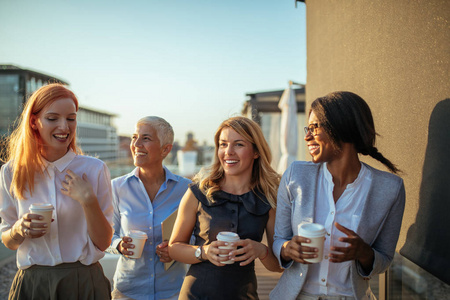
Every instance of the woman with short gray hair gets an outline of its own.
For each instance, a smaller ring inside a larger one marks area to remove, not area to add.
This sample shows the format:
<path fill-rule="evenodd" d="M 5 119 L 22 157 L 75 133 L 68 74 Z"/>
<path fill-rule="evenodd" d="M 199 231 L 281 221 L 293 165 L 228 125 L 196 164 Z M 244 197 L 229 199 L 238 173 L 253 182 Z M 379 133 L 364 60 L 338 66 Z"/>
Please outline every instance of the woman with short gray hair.
<path fill-rule="evenodd" d="M 163 164 L 163 160 L 171 152 L 174 135 L 172 127 L 164 118 L 153 116 L 148 116 L 139 120 L 131 139 L 130 148 L 136 168 L 132 172 L 112 181 L 114 216 L 114 234 L 111 245 L 112 250 L 121 254 L 114 277 L 114 289 L 112 293 L 112 299 L 150 299 L 154 300 L 169 299 L 177 299 L 186 271 L 186 265 L 175 261 L 166 272 L 164 264 L 173 261 L 168 254 L 167 241 L 162 240 L 161 222 L 178 209 L 179 203 L 191 180 L 173 174 Z M 135 251 L 135 244 L 129 233 L 132 229 L 142 231 L 148 236 L 141 258 L 131 258 Z"/>

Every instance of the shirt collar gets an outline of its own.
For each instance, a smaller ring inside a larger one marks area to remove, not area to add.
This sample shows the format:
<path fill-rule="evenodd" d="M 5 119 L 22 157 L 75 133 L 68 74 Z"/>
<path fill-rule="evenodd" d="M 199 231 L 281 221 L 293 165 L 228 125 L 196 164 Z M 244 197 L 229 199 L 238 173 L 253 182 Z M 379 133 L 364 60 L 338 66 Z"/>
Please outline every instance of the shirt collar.
<path fill-rule="evenodd" d="M 325 180 L 329 185 L 334 186 L 334 184 L 331 173 L 329 171 L 327 168 L 327 164 L 326 162 L 322 164 L 322 175 L 324 176 Z"/>
<path fill-rule="evenodd" d="M 367 167 L 362 163 L 359 164 L 361 164 L 361 168 L 357 177 L 354 182 L 351 183 L 347 185 L 347 189 L 354 188 L 354 187 L 359 185 L 359 184 L 363 179 L 364 178 L 367 171 Z M 333 179 L 331 174 L 327 168 L 327 163 L 323 163 L 323 175 L 328 184 L 334 186 L 334 184 Z"/>
<path fill-rule="evenodd" d="M 163 169 L 165 170 L 165 183 L 168 184 L 166 183 L 170 180 L 177 182 L 179 181 L 176 175 L 173 174 L 167 167 L 163 165 Z M 136 167 L 132 172 L 128 174 L 127 179 L 128 180 L 133 177 L 135 177 L 139 179 L 139 167 Z"/>
<path fill-rule="evenodd" d="M 217 206 L 222 205 L 227 202 L 242 203 L 246 210 L 250 213 L 257 215 L 263 215 L 267 213 L 271 208 L 270 204 L 265 195 L 258 191 L 250 191 L 246 193 L 241 195 L 237 195 L 231 194 L 221 190 L 214 192 L 213 195 L 214 203 L 205 197 L 197 197 L 201 202 L 207 206 Z"/>
<path fill-rule="evenodd" d="M 77 155 L 72 149 L 69 149 L 69 150 L 64 156 L 57 160 L 53 162 L 50 162 L 46 160 L 46 159 L 42 157 L 43 162 L 44 164 L 43 168 L 48 168 L 49 166 L 53 166 L 61 173 L 65 170 L 68 165 L 72 162 Z"/>

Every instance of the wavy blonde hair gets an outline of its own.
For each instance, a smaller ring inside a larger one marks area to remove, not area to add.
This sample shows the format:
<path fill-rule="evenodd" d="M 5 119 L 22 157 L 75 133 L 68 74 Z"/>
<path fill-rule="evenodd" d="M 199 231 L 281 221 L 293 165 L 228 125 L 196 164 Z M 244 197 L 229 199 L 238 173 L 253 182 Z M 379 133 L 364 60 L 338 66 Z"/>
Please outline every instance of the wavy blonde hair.
<path fill-rule="evenodd" d="M 26 199 L 24 195 L 26 189 L 32 195 L 34 188 L 34 180 L 36 172 L 43 173 L 43 161 L 40 154 L 41 144 L 38 133 L 31 127 L 31 119 L 32 115 L 38 115 L 43 109 L 57 100 L 65 98 L 69 98 L 73 100 L 78 112 L 78 101 L 74 93 L 61 84 L 53 83 L 42 87 L 33 93 L 26 103 L 21 115 L 18 120 L 18 126 L 7 139 L 6 155 L 5 160 L 10 161 L 13 174 L 10 192 L 18 199 Z M 81 150 L 76 144 L 76 134 L 68 147 L 78 154 L 82 154 Z"/>
<path fill-rule="evenodd" d="M 200 188 L 210 200 L 212 198 L 212 194 L 220 189 L 220 183 L 224 176 L 224 171 L 222 166 L 218 157 L 219 142 L 220 134 L 224 128 L 231 128 L 253 145 L 253 147 L 259 155 L 254 161 L 250 185 L 252 192 L 258 191 L 264 194 L 272 207 L 276 208 L 276 202 L 277 192 L 280 180 L 280 175 L 270 166 L 272 157 L 270 149 L 264 137 L 260 126 L 255 122 L 245 117 L 238 116 L 230 118 L 222 122 L 216 132 L 214 137 L 215 147 L 214 162 L 210 167 L 197 174 L 194 178 L 194 182 L 198 183 Z"/>

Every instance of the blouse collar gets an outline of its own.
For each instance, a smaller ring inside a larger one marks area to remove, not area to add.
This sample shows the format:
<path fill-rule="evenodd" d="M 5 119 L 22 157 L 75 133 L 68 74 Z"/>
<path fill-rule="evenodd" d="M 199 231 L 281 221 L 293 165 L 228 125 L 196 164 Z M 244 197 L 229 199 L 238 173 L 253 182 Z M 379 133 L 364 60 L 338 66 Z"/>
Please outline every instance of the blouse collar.
<path fill-rule="evenodd" d="M 44 163 L 43 168 L 45 169 L 49 167 L 50 166 L 54 166 L 61 174 L 65 169 L 73 160 L 77 155 L 72 149 L 69 149 L 69 150 L 64 156 L 57 160 L 53 162 L 50 162 L 46 160 L 46 159 L 42 157 L 43 163 Z"/>
<path fill-rule="evenodd" d="M 231 194 L 221 190 L 220 190 L 212 194 L 214 201 L 210 201 L 204 197 L 205 201 L 200 201 L 204 204 L 211 207 L 225 204 L 226 202 L 237 203 L 242 203 L 246 210 L 250 213 L 256 215 L 263 215 L 267 213 L 271 208 L 270 204 L 265 195 L 258 191 L 250 191 L 241 195 L 237 195 Z"/>

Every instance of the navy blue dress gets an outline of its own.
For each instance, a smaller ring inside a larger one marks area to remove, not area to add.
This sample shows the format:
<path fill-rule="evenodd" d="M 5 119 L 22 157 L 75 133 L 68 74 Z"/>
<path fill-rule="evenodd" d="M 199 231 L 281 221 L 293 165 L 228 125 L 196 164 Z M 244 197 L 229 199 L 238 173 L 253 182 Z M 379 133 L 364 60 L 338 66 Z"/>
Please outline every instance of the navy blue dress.
<path fill-rule="evenodd" d="M 191 184 L 190 189 L 199 201 L 196 224 L 194 228 L 195 245 L 207 245 L 216 240 L 217 234 L 222 231 L 229 231 L 237 233 L 241 239 L 251 239 L 259 242 L 262 240 L 271 207 L 267 199 L 262 193 L 250 191 L 242 195 L 235 195 L 220 191 L 214 193 L 212 201 L 208 200 L 200 190 L 197 184 Z M 258 299 L 257 290 L 257 282 L 253 262 L 245 266 L 240 266 L 236 263 L 219 267 L 207 261 L 191 265 L 181 288 L 179 299 L 184 300 L 200 299 L 204 300 L 211 299 L 217 300 L 244 299 Z"/>

